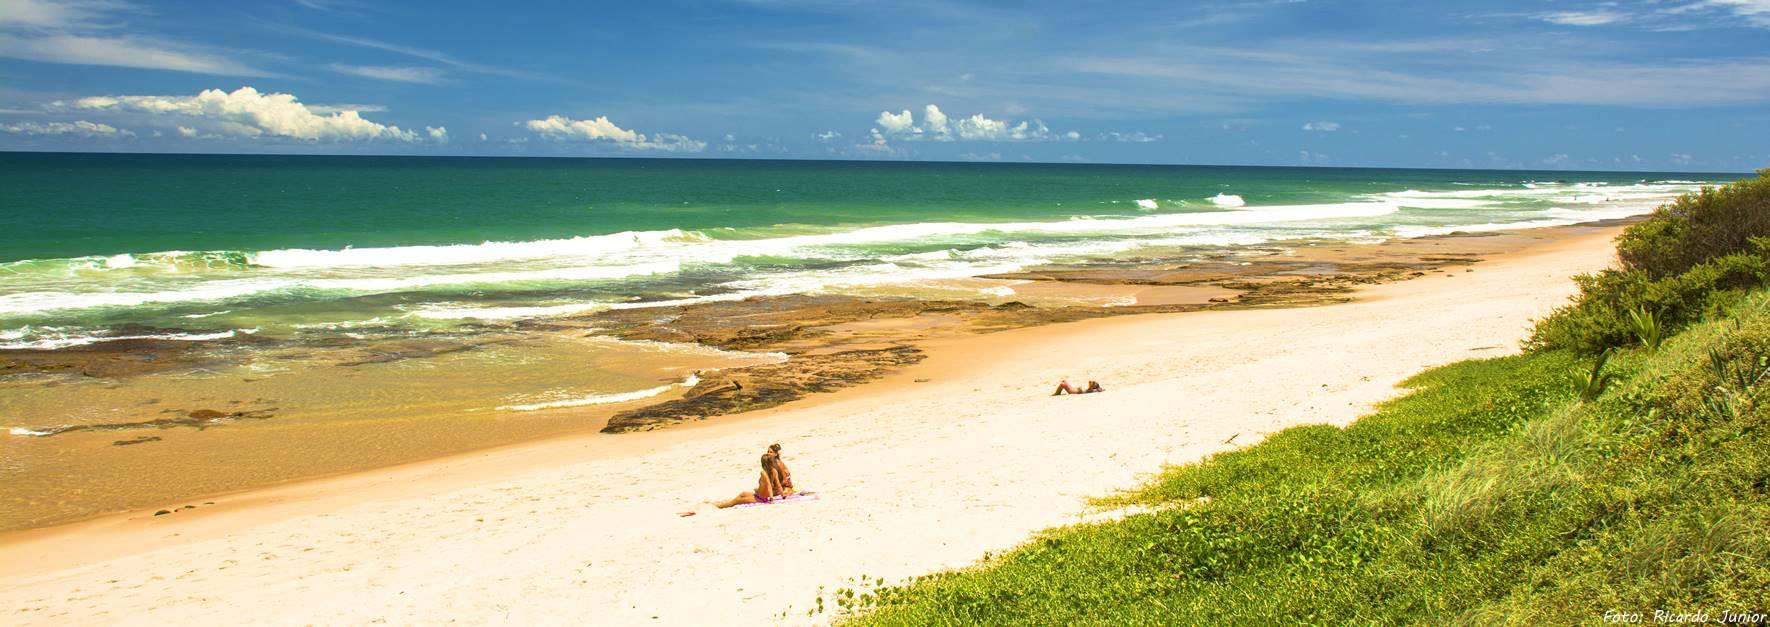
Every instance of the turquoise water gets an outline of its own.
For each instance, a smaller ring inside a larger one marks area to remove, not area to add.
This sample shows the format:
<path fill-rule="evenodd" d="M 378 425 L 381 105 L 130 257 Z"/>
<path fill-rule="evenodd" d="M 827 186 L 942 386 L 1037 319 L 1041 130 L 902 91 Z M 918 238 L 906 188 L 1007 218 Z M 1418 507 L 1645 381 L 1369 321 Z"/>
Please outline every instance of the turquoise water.
<path fill-rule="evenodd" d="M 1184 256 L 1188 250 L 1310 237 L 1366 241 L 1455 231 L 1554 225 L 1636 214 L 1701 185 L 1740 178 L 1736 175 L 1304 168 L 702 160 L 130 155 L 0 153 L 0 348 L 62 348 L 120 337 L 219 338 L 248 333 L 277 337 L 337 333 L 422 333 L 461 324 L 771 294 L 827 292 L 1142 255 Z"/>

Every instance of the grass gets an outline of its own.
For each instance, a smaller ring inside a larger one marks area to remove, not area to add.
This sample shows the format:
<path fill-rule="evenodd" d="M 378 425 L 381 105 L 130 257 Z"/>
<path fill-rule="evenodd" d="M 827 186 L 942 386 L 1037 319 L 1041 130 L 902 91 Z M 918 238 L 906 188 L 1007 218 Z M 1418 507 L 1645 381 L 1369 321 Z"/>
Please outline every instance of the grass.
<path fill-rule="evenodd" d="M 1656 350 L 1614 350 L 1593 367 L 1589 357 L 1558 350 L 1455 364 L 1423 373 L 1405 384 L 1412 392 L 1348 427 L 1306 426 L 1284 430 L 1258 445 L 1171 470 L 1142 489 L 1101 503 L 1179 506 L 1114 522 L 1052 530 L 1008 554 L 988 558 L 977 567 L 844 595 L 837 612 L 852 622 L 879 624 L 1143 624 L 1179 622 L 1486 623 L 1601 622 L 1606 610 L 1691 612 L 1770 611 L 1770 391 L 1770 293 L 1760 291 L 1669 338 Z"/>

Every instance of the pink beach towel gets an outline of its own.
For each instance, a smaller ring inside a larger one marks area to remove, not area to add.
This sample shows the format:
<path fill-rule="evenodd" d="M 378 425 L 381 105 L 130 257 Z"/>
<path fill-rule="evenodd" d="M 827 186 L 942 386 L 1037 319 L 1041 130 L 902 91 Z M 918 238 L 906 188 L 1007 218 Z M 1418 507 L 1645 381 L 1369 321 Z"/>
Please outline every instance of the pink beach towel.
<path fill-rule="evenodd" d="M 787 504 L 806 501 L 817 500 L 819 495 L 813 492 L 800 492 L 788 496 L 777 498 L 767 502 L 741 504 L 734 506 L 739 508 L 752 507 L 757 507 L 781 504 Z"/>

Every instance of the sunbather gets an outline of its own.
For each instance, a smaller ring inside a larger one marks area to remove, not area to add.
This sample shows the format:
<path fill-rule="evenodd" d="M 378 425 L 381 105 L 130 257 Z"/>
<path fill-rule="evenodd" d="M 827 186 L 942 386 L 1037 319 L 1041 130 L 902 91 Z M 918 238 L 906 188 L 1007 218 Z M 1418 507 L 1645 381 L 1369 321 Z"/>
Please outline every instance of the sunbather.
<path fill-rule="evenodd" d="M 756 490 L 742 492 L 735 497 L 725 501 L 715 501 L 709 503 L 718 508 L 723 509 L 742 504 L 761 503 L 766 503 L 786 495 L 778 481 L 775 468 L 776 460 L 772 454 L 764 454 L 761 458 L 762 469 L 759 478 Z M 691 516 L 697 513 L 692 511 L 679 512 L 679 516 Z"/>
<path fill-rule="evenodd" d="M 775 461 L 774 466 L 776 473 L 778 483 L 786 494 L 791 495 L 794 491 L 794 486 L 792 480 L 790 471 L 781 456 L 781 445 L 777 443 L 770 445 L 767 454 L 773 456 Z"/>
<path fill-rule="evenodd" d="M 1053 396 L 1065 394 L 1078 394 L 1102 392 L 1104 391 L 1101 385 L 1096 381 L 1092 380 L 1088 381 L 1088 386 L 1084 389 L 1072 385 L 1066 380 L 1062 380 L 1053 394 Z"/>

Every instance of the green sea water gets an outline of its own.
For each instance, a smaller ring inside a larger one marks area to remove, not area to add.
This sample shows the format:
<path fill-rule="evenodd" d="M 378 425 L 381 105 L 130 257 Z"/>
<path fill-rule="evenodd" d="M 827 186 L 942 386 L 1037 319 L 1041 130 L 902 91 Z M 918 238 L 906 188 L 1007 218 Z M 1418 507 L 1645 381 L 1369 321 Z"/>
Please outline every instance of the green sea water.
<path fill-rule="evenodd" d="M 1470 230 L 1563 224 L 1640 213 L 1680 193 L 1738 176 L 1691 174 L 1103 165 L 619 159 L 554 159 L 0 153 L 0 348 L 72 346 L 113 337 L 163 335 L 196 338 L 239 332 L 285 334 L 346 328 L 423 329 L 465 321 L 555 315 L 596 309 L 763 294 L 838 291 L 848 287 L 953 277 L 1196 247 L 1244 245 L 1298 237 L 1368 240 Z"/>

